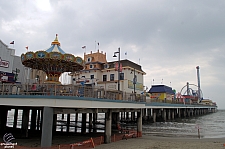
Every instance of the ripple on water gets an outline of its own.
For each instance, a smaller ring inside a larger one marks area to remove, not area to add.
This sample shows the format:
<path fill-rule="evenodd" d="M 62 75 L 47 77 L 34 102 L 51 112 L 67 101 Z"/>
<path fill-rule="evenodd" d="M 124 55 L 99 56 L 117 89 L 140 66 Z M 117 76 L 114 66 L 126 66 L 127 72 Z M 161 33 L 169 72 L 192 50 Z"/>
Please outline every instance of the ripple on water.
<path fill-rule="evenodd" d="M 152 124 L 144 125 L 143 126 L 143 133 L 148 135 L 167 136 L 173 136 L 171 135 L 177 136 L 196 137 L 198 133 L 198 128 L 200 129 L 200 133 L 201 137 L 206 138 L 225 138 L 225 124 L 224 126 L 225 121 L 224 117 L 225 113 L 225 111 L 218 111 L 218 112 L 211 114 L 199 117 L 194 117 L 190 119 L 182 119 L 176 122 L 157 122 Z"/>

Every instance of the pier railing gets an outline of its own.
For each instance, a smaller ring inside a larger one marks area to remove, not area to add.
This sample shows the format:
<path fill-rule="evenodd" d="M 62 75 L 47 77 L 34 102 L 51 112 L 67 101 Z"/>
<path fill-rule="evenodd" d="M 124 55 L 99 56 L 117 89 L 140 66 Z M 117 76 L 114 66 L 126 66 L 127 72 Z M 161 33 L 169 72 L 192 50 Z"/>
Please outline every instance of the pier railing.
<path fill-rule="evenodd" d="M 103 88 L 97 87 L 77 85 L 71 85 L 51 84 L 35 84 L 31 85 L 27 84 L 10 84 L 6 83 L 8 84 L 0 84 L 0 95 L 24 95 L 45 96 L 74 96 L 78 97 L 97 98 L 115 100 L 119 100 L 137 102 L 146 102 L 146 96 L 141 94 L 137 94 L 124 92 L 116 90 L 107 90 Z"/>
<path fill-rule="evenodd" d="M 67 96 L 82 97 L 99 99 L 120 100 L 134 102 L 145 102 L 150 103 L 154 102 L 161 103 L 180 104 L 195 105 L 199 103 L 197 103 L 185 102 L 185 103 L 178 100 L 163 100 L 152 98 L 150 100 L 146 100 L 146 98 L 145 94 L 137 94 L 124 92 L 116 90 L 107 90 L 103 88 L 99 87 L 86 86 L 78 85 L 71 85 L 51 84 L 35 84 L 31 85 L 27 84 L 10 84 L 6 83 L 4 84 L 0 84 L 0 95 L 19 95 L 46 96 Z"/>

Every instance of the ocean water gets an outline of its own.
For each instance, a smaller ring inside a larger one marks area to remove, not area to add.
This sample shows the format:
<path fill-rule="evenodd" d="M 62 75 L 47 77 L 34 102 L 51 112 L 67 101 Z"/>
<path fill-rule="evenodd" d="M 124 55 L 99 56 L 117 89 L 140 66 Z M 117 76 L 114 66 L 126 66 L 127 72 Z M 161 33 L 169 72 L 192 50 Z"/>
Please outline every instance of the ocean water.
<path fill-rule="evenodd" d="M 174 136 L 185 137 L 197 138 L 198 136 L 198 128 L 199 130 L 201 139 L 202 138 L 225 138 L 225 110 L 219 110 L 215 113 L 214 113 L 202 116 L 194 117 L 183 119 L 177 119 L 176 121 L 170 122 L 159 122 L 147 124 L 143 124 L 143 134 L 148 135 L 157 136 L 170 137 Z M 13 118 L 14 110 L 10 110 L 8 113 L 7 124 L 7 126 L 12 127 L 13 125 Z M 102 128 L 104 128 L 104 124 L 103 126 L 105 114 L 99 112 L 98 117 L 98 122 L 102 123 L 97 126 L 97 127 Z M 60 114 L 58 114 L 57 117 L 58 122 L 56 123 L 59 124 L 66 123 L 67 118 L 65 113 L 65 116 L 63 120 Z M 21 128 L 22 116 L 22 112 L 23 111 L 19 110 L 18 119 L 18 123 L 17 128 Z M 75 115 L 71 113 L 70 121 L 71 119 L 71 126 L 75 125 Z M 57 126 L 57 130 L 60 131 L 66 131 L 66 126 Z M 79 123 L 76 125 L 81 126 L 81 114 L 79 114 L 78 119 Z M 70 127 L 70 132 L 74 132 L 75 127 Z M 98 130 L 98 132 L 103 132 L 103 130 Z M 80 128 L 78 128 L 78 132 L 80 132 Z M 29 123 L 29 128 L 30 126 L 30 121 Z M 30 118 L 31 120 L 31 116 L 30 114 Z M 88 116 L 87 114 L 87 118 L 88 120 Z"/>
<path fill-rule="evenodd" d="M 197 117 L 193 117 L 186 119 L 180 119 L 173 122 L 158 122 L 150 124 L 144 124 L 143 127 L 143 134 L 150 135 L 158 136 L 171 137 L 175 136 L 182 137 L 189 137 L 193 138 L 198 137 L 198 128 L 199 130 L 201 139 L 202 138 L 225 138 L 225 110 L 220 110 L 215 113 Z"/>

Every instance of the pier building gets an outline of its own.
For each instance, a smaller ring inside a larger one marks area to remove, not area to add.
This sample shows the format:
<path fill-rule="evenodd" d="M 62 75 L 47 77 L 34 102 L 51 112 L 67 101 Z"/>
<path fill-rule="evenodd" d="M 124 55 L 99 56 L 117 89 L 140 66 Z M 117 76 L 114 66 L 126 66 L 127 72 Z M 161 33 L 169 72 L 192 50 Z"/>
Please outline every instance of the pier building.
<path fill-rule="evenodd" d="M 152 85 L 152 86 L 148 92 L 149 93 L 151 94 L 151 99 L 157 101 L 158 99 L 158 102 L 172 102 L 174 99 L 175 93 L 172 89 L 172 88 L 165 85 Z"/>
<path fill-rule="evenodd" d="M 92 51 L 88 54 L 84 53 L 85 66 L 83 70 L 74 72 L 74 73 L 69 74 L 72 76 L 71 81 L 75 85 L 80 85 L 81 82 L 84 82 L 85 85 L 100 87 L 109 90 L 118 90 L 118 61 L 116 61 L 108 62 L 106 58 L 106 53 L 100 52 L 99 49 L 96 53 L 92 52 Z M 140 95 L 143 92 L 144 88 L 143 89 L 144 83 L 144 77 L 143 77 L 146 73 L 142 70 L 141 66 L 129 60 L 125 59 L 126 60 L 120 60 L 120 77 L 120 91 L 126 92 L 129 93 L 133 93 L 135 92 Z"/>
<path fill-rule="evenodd" d="M 0 39 L 0 82 L 5 83 L 14 83 L 18 82 L 20 83 L 24 83 L 26 82 L 26 78 L 25 75 L 27 70 L 26 69 L 22 64 L 20 58 L 20 57 L 15 55 L 15 49 L 9 47 L 4 43 Z M 13 43 L 14 45 L 14 42 Z"/>

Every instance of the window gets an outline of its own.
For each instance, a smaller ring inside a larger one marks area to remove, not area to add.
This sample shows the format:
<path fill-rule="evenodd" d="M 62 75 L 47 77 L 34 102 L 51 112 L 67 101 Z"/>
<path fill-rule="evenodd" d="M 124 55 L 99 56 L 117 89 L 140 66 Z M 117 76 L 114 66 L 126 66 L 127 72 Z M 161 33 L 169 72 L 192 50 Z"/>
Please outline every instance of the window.
<path fill-rule="evenodd" d="M 107 75 L 103 75 L 103 81 L 107 81 Z"/>
<path fill-rule="evenodd" d="M 114 81 L 114 74 L 110 74 L 110 81 Z"/>
<path fill-rule="evenodd" d="M 90 75 L 90 78 L 93 79 L 94 79 L 94 75 Z"/>
<path fill-rule="evenodd" d="M 109 64 L 104 64 L 104 68 L 106 69 L 109 68 Z"/>
<path fill-rule="evenodd" d="M 93 67 L 93 65 L 90 65 L 90 69 L 94 68 Z"/>
<path fill-rule="evenodd" d="M 91 62 L 92 60 L 91 56 L 90 58 L 89 56 L 87 59 L 87 62 Z"/>
<path fill-rule="evenodd" d="M 85 78 L 85 76 L 82 76 L 82 78 Z"/>
<path fill-rule="evenodd" d="M 120 80 L 124 80 L 124 73 L 120 73 Z"/>

